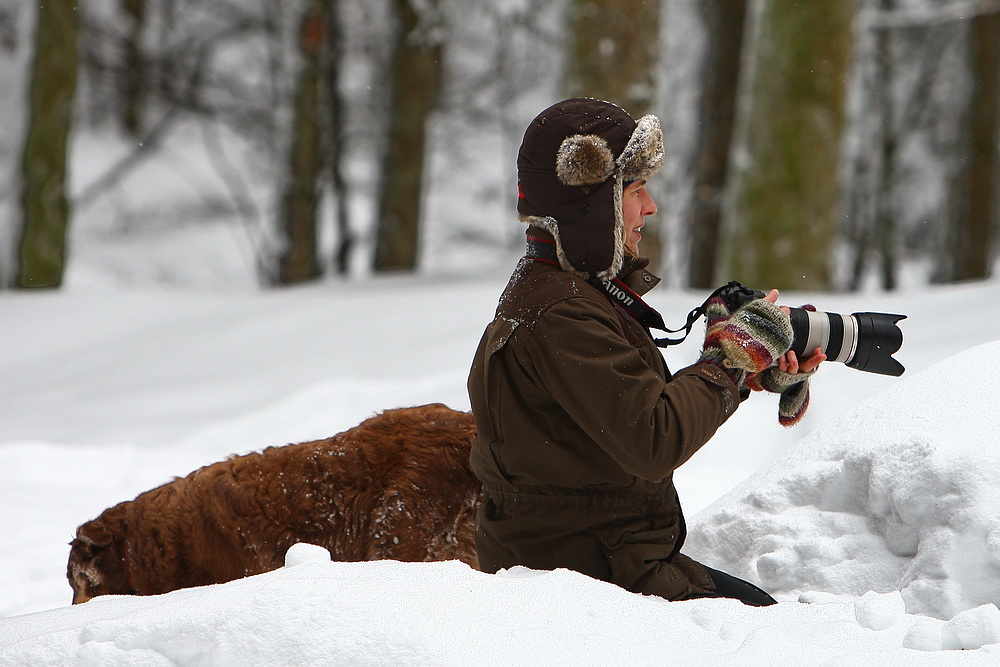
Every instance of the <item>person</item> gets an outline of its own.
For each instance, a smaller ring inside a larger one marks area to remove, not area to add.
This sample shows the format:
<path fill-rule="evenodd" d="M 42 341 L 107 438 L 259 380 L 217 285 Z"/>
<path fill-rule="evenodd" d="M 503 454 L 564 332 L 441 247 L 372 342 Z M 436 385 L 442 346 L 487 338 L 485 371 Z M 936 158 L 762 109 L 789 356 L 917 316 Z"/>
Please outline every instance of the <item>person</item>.
<path fill-rule="evenodd" d="M 641 297 L 658 283 L 638 251 L 644 223 L 657 209 L 645 185 L 663 161 L 662 131 L 655 115 L 635 120 L 619 106 L 593 99 L 575 98 L 555 104 L 538 115 L 527 128 L 517 157 L 519 218 L 527 224 L 527 253 L 519 262 L 482 337 L 469 374 L 468 389 L 478 434 L 471 453 L 471 467 L 483 485 L 485 498 L 477 515 L 476 544 L 480 566 L 487 573 L 518 565 L 541 570 L 568 568 L 636 592 L 676 600 L 707 596 L 734 597 L 759 606 L 775 601 L 756 586 L 698 563 L 681 552 L 687 530 L 671 474 L 705 444 L 753 388 L 780 393 L 779 410 L 785 423 L 795 423 L 808 404 L 808 381 L 824 357 L 818 352 L 802 362 L 789 350 L 792 333 L 787 312 L 776 306 L 777 290 L 731 312 L 720 297 L 709 301 L 705 347 L 697 363 L 672 375 L 649 330 L 659 318 Z"/>

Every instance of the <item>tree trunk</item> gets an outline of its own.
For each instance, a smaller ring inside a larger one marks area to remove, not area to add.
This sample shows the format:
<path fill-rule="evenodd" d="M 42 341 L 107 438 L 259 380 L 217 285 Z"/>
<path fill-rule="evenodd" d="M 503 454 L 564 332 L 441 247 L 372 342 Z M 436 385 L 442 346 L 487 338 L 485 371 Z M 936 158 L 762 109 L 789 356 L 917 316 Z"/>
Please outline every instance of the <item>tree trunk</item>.
<path fill-rule="evenodd" d="M 329 42 L 327 52 L 327 64 L 328 100 L 330 116 L 330 148 L 329 163 L 332 194 L 336 202 L 335 221 L 338 234 L 334 254 L 334 267 L 338 274 L 347 276 L 350 272 L 350 259 L 355 243 L 355 237 L 350 225 L 348 199 L 349 195 L 348 186 L 343 174 L 343 163 L 346 153 L 346 113 L 340 91 L 340 68 L 343 52 L 344 35 L 339 22 L 338 1 L 334 0 L 334 8 L 329 12 L 328 23 Z"/>
<path fill-rule="evenodd" d="M 897 137 L 899 133 L 893 84 L 897 69 L 892 48 L 895 31 L 883 25 L 865 26 L 865 32 L 860 35 L 856 49 L 868 49 L 865 53 L 858 52 L 859 67 L 868 73 L 860 85 L 867 116 L 857 121 L 859 137 L 855 140 L 861 147 L 853 159 L 842 231 L 851 259 L 846 285 L 850 291 L 856 291 L 862 287 L 870 262 L 875 259 L 883 290 L 896 289 L 899 240 L 897 218 L 900 214 L 895 199 L 895 182 L 897 166 Z M 896 0 L 869 0 L 871 8 L 890 16 L 896 8 Z"/>
<path fill-rule="evenodd" d="M 695 176 L 693 198 L 687 223 L 689 245 L 688 286 L 710 289 L 719 282 L 718 265 L 723 193 L 727 182 L 730 152 L 735 115 L 747 1 L 743 0 L 719 0 L 698 4 L 706 31 L 706 54 L 701 77 L 701 96 L 698 108 L 699 127 L 694 159 Z"/>
<path fill-rule="evenodd" d="M 315 279 L 322 273 L 317 254 L 317 217 L 320 198 L 320 186 L 319 179 L 324 163 L 321 101 L 323 97 L 323 50 L 326 39 L 331 0 L 310 0 L 301 23 L 299 45 L 302 61 L 295 97 L 287 186 L 283 198 L 282 215 L 285 249 L 279 261 L 278 283 L 291 284 Z"/>
<path fill-rule="evenodd" d="M 389 66 L 389 123 L 379 199 L 374 268 L 376 272 L 411 271 L 416 268 L 419 248 L 419 231 L 422 202 L 426 131 L 429 117 L 438 102 L 441 86 L 443 49 L 425 21 L 431 17 L 421 17 L 410 0 L 393 0 L 393 6 L 397 23 L 397 31 Z"/>
<path fill-rule="evenodd" d="M 66 258 L 66 237 L 70 214 L 70 206 L 66 192 L 67 170 L 67 148 L 71 124 L 77 72 L 77 13 L 76 0 L 50 0 L 39 5 L 35 53 L 30 76 L 29 100 L 29 121 L 22 163 L 22 228 L 19 246 L 19 263 L 16 286 L 22 288 L 52 288 L 61 286 Z"/>
<path fill-rule="evenodd" d="M 876 193 L 873 248 L 878 253 L 880 282 L 884 290 L 891 291 L 897 288 L 897 254 L 898 246 L 896 218 L 898 214 L 895 204 L 894 195 L 897 154 L 895 123 L 895 106 L 893 96 L 893 83 L 895 76 L 891 50 L 890 31 L 883 29 L 876 33 L 876 63 L 879 99 L 880 137 L 880 158 Z M 889 13 L 895 9 L 895 0 L 882 0 L 881 9 Z M 861 272 L 857 271 L 858 280 L 851 288 L 859 289 Z"/>
<path fill-rule="evenodd" d="M 660 49 L 661 0 L 572 0 L 568 9 L 568 33 L 566 89 L 568 95 L 602 99 L 620 105 L 636 118 L 651 112 L 655 98 Z M 643 229 L 642 254 L 650 258 L 650 268 L 657 271 L 662 260 L 662 236 L 658 225 L 653 221 Z M 655 199 L 656 182 L 648 186 Z"/>
<path fill-rule="evenodd" d="M 121 7 L 129 23 L 123 47 L 123 75 L 120 105 L 120 120 L 125 131 L 132 137 L 140 137 L 142 132 L 142 111 L 144 103 L 147 73 L 142 52 L 142 36 L 145 20 L 146 0 L 121 0 Z"/>
<path fill-rule="evenodd" d="M 592 97 L 617 103 L 636 116 L 650 112 L 655 94 L 659 48 L 660 0 L 573 0 L 569 7 L 568 33 L 570 37 L 568 48 L 567 79 L 566 87 L 569 95 Z"/>
<path fill-rule="evenodd" d="M 727 241 L 730 275 L 758 288 L 829 289 L 832 279 L 831 254 L 837 228 L 838 183 L 840 144 L 844 121 L 846 85 L 852 39 L 853 3 L 844 2 L 798 2 L 794 0 L 767 0 L 760 16 L 760 28 L 753 44 L 753 72 L 749 87 L 749 107 L 739 129 L 747 163 L 742 165 L 733 198 L 733 229 Z"/>
<path fill-rule="evenodd" d="M 1000 132 L 1000 13 L 978 15 L 971 20 L 969 41 L 972 87 L 967 116 L 968 154 L 951 190 L 951 224 L 948 231 L 950 247 L 946 261 L 947 267 L 934 277 L 939 281 L 960 281 L 986 278 L 990 277 L 1000 204 L 997 188 L 1000 184 L 1000 168 L 997 155 Z"/>

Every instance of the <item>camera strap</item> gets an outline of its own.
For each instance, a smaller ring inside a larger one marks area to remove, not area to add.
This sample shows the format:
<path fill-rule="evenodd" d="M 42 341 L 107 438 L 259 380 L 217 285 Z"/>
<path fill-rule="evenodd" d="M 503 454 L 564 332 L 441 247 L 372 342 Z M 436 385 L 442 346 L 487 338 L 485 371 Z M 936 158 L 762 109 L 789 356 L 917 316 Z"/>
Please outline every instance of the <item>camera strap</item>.
<path fill-rule="evenodd" d="M 690 333 L 695 323 L 703 314 L 707 303 L 691 311 L 684 326 L 678 329 L 667 329 L 660 313 L 646 303 L 641 297 L 618 278 L 603 280 L 591 277 L 590 283 L 605 293 L 612 302 L 617 304 L 647 329 L 655 329 L 670 334 L 685 332 L 679 339 L 663 338 L 654 338 L 655 345 L 662 348 L 678 344 L 684 341 Z M 555 242 L 531 237 L 527 237 L 526 257 L 533 260 L 545 262 L 560 267 Z"/>
<path fill-rule="evenodd" d="M 684 326 L 678 329 L 673 330 L 669 329 L 663 329 L 668 333 L 675 333 L 684 332 L 680 338 L 676 339 L 658 339 L 655 341 L 658 347 L 666 347 L 678 344 L 684 341 L 690 333 L 695 323 L 706 314 L 709 301 L 722 294 L 735 288 L 741 288 L 745 289 L 742 284 L 736 281 L 732 281 L 718 288 L 711 293 L 701 305 L 691 311 L 688 315 Z"/>

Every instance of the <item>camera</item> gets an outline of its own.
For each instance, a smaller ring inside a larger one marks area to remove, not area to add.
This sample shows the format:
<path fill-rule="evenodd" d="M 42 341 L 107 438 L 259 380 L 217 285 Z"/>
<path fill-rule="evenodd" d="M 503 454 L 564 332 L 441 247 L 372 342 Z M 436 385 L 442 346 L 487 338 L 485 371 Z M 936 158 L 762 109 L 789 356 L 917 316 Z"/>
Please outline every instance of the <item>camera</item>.
<path fill-rule="evenodd" d="M 829 360 L 839 362 L 856 369 L 886 375 L 901 376 L 905 369 L 892 355 L 900 349 L 902 342 L 902 333 L 897 324 L 905 315 L 870 312 L 860 312 L 846 315 L 795 308 L 790 308 L 790 317 L 793 334 L 792 350 L 803 359 L 818 347 L 826 354 Z M 725 301 L 729 310 L 733 311 L 753 300 L 766 297 L 764 293 L 734 281 L 715 292 Z"/>

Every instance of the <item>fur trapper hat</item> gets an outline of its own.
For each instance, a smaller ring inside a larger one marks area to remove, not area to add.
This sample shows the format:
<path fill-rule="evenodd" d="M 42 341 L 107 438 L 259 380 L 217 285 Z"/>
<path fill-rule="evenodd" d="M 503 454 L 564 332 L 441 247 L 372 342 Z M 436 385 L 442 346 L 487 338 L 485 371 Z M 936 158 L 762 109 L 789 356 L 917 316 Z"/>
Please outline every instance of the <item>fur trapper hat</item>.
<path fill-rule="evenodd" d="M 624 258 L 624 228 L 621 211 L 623 182 L 649 178 L 662 164 L 664 152 L 660 122 L 654 115 L 647 115 L 636 121 L 624 110 L 612 103 L 586 98 L 572 98 L 558 103 L 541 112 L 527 128 L 517 158 L 519 199 L 517 208 L 521 221 L 546 229 L 555 237 L 560 264 L 564 270 L 605 279 L 615 277 L 621 269 Z"/>

